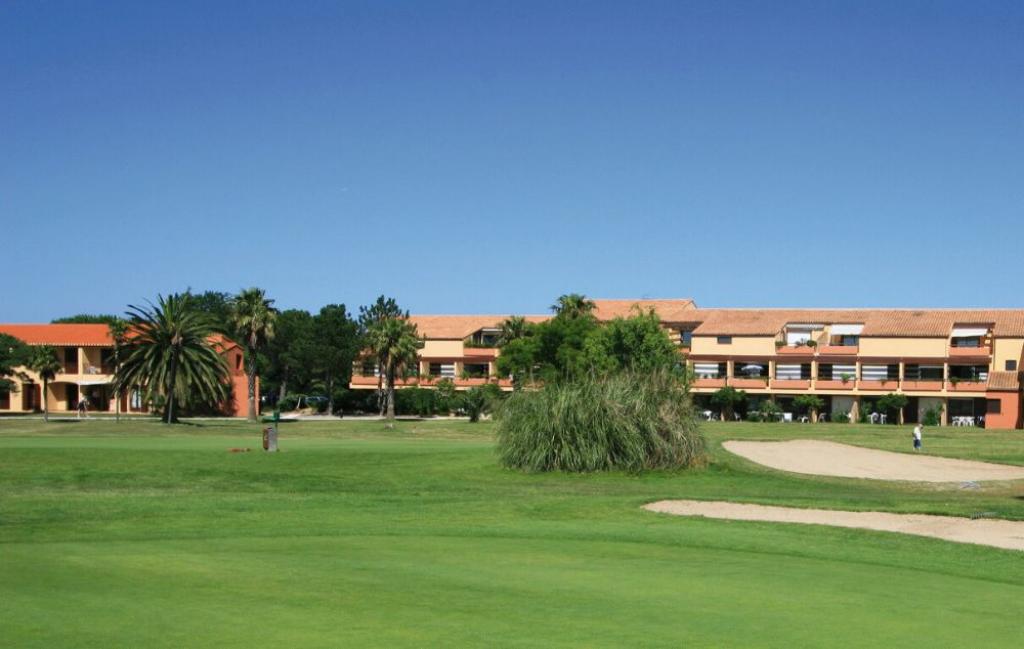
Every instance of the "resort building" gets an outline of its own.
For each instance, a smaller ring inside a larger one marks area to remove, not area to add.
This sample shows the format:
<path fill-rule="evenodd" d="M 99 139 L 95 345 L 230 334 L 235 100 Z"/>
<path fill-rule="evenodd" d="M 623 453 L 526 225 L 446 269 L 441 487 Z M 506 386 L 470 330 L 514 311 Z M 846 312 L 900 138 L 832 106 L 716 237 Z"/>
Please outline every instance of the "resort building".
<path fill-rule="evenodd" d="M 50 345 L 56 349 L 58 357 L 63 363 L 63 369 L 49 382 L 47 392 L 43 395 L 43 380 L 28 368 L 18 368 L 15 376 L 10 378 L 17 386 L 16 390 L 0 396 L 0 413 L 21 413 L 42 411 L 44 398 L 50 413 L 74 413 L 81 398 L 86 397 L 91 412 L 113 412 L 116 406 L 110 385 L 113 379 L 113 342 L 106 324 L 0 324 L 0 333 L 15 337 L 30 345 Z M 223 414 L 231 416 L 245 416 L 247 407 L 247 379 L 244 369 L 244 352 L 237 344 L 221 336 L 217 336 L 210 340 L 225 358 L 229 371 L 232 397 L 223 406 Z M 149 408 L 138 391 L 121 395 L 120 411 L 126 413 L 147 413 Z"/>
<path fill-rule="evenodd" d="M 774 400 L 787 418 L 797 412 L 792 400 L 803 393 L 821 396 L 825 407 L 811 416 L 825 419 L 848 415 L 852 420 L 875 413 L 874 405 L 884 394 L 904 393 L 909 401 L 902 413 L 904 424 L 922 421 L 929 410 L 937 414 L 942 425 L 984 425 L 989 428 L 1020 428 L 1022 424 L 1021 365 L 1024 360 L 1024 310 L 866 309 L 700 309 L 689 299 L 669 300 L 596 300 L 595 316 L 602 321 L 631 315 L 636 308 L 655 310 L 693 374 L 692 392 L 699 406 L 710 410 L 710 395 L 727 385 L 747 392 L 752 409 L 762 399 Z M 451 379 L 458 390 L 490 382 L 511 390 L 509 378 L 496 376 L 497 338 L 504 316 L 438 316 L 411 316 L 424 340 L 416 375 L 399 381 L 400 386 L 417 385 L 429 387 L 444 378 Z M 357 363 L 350 387 L 371 390 L 379 385 L 374 362 Z M 550 316 L 531 316 L 528 321 L 541 321 Z"/>

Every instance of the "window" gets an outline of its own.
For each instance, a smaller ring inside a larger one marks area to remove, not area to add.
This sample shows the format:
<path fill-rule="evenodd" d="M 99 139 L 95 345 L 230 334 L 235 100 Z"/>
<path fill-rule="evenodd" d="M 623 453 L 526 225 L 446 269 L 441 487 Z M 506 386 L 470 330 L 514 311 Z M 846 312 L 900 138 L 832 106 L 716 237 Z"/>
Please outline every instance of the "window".
<path fill-rule="evenodd" d="M 0 410 L 10 410 L 10 391 L 4 391 L 0 393 Z"/>
<path fill-rule="evenodd" d="M 904 377 L 906 380 L 925 381 L 942 381 L 944 378 L 944 368 L 940 365 L 932 365 L 906 364 Z"/>
<path fill-rule="evenodd" d="M 240 353 L 235 356 L 235 370 L 238 371 L 242 369 L 243 356 L 244 355 Z"/>
<path fill-rule="evenodd" d="M 716 379 L 725 375 L 725 363 L 694 362 L 694 373 L 697 379 Z"/>
<path fill-rule="evenodd" d="M 454 363 L 440 363 L 432 362 L 429 366 L 429 372 L 430 376 L 455 379 L 455 367 Z"/>
<path fill-rule="evenodd" d="M 859 336 L 855 335 L 842 335 L 838 340 L 839 346 L 850 347 L 855 347 L 859 346 Z"/>
<path fill-rule="evenodd" d="M 723 345 L 727 345 L 731 344 L 732 340 L 732 336 L 717 336 L 717 344 Z"/>
<path fill-rule="evenodd" d="M 986 399 L 986 414 L 1001 414 L 1001 400 L 997 399 Z"/>
<path fill-rule="evenodd" d="M 1017 360 L 1005 360 L 1005 371 L 1016 371 L 1018 366 Z"/>
<path fill-rule="evenodd" d="M 680 330 L 680 344 L 684 347 L 691 347 L 692 343 L 692 330 Z"/>
<path fill-rule="evenodd" d="M 776 379 L 791 380 L 806 380 L 810 378 L 810 374 L 811 364 L 776 364 Z"/>
<path fill-rule="evenodd" d="M 866 380 L 885 381 L 898 379 L 898 365 L 862 365 L 861 370 L 861 379 Z"/>
<path fill-rule="evenodd" d="M 373 359 L 364 359 L 361 364 L 361 376 L 366 377 L 374 377 L 379 375 L 379 368 L 377 362 Z"/>

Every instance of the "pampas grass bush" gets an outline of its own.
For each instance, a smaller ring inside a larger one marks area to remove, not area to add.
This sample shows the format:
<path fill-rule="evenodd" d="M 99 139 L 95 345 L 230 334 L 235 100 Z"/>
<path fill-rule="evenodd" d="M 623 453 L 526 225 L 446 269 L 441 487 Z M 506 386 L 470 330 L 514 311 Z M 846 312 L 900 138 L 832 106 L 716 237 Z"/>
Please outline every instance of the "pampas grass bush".
<path fill-rule="evenodd" d="M 621 374 L 548 384 L 537 390 L 516 392 L 508 398 L 496 414 L 497 422 L 498 453 L 503 466 L 529 471 L 553 471 L 584 472 L 616 469 L 637 472 L 647 469 L 677 469 L 704 463 L 705 446 L 685 385 L 676 377 L 667 372 L 650 374 Z"/>

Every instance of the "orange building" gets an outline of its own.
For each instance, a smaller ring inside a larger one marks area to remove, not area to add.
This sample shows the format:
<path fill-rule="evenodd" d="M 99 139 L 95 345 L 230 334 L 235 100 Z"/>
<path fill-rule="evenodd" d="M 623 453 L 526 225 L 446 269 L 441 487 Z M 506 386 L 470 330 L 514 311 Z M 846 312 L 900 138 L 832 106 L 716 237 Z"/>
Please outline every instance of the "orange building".
<path fill-rule="evenodd" d="M 825 402 L 821 412 L 810 414 L 816 418 L 870 415 L 878 398 L 892 392 L 907 395 L 908 403 L 902 414 L 905 423 L 921 421 L 928 410 L 937 413 L 943 425 L 984 425 L 990 428 L 1022 428 L 1021 368 L 1024 361 L 1024 310 L 890 309 L 700 309 L 689 299 L 661 300 L 596 300 L 595 316 L 602 321 L 629 316 L 636 307 L 655 310 L 694 376 L 692 391 L 699 406 L 711 410 L 709 396 L 726 385 L 746 391 L 751 400 L 770 399 L 781 407 L 784 419 L 800 417 L 792 401 L 801 394 L 816 394 Z M 429 387 L 442 378 L 450 378 L 460 390 L 491 381 L 510 390 L 509 378 L 497 376 L 495 365 L 500 324 L 507 316 L 433 316 L 411 316 L 424 340 L 417 375 L 399 384 Z M 356 364 L 351 388 L 377 388 L 374 363 Z M 538 322 L 550 316 L 531 316 L 527 319 Z"/>
<path fill-rule="evenodd" d="M 48 385 L 47 395 L 42 393 L 42 381 L 35 373 L 25 368 L 19 368 L 13 380 L 18 386 L 16 391 L 0 396 L 0 413 L 20 413 L 41 411 L 44 398 L 51 413 L 75 412 L 79 401 L 83 396 L 88 399 L 92 412 L 114 412 L 115 404 L 110 385 L 113 379 L 113 342 L 106 324 L 0 324 L 0 333 L 11 335 L 30 345 L 49 345 L 54 347 L 64 367 Z M 218 335 L 210 340 L 225 358 L 230 374 L 231 397 L 223 406 L 224 415 L 244 417 L 247 413 L 247 379 L 244 369 L 244 351 L 236 343 Z M 128 413 L 147 413 L 148 406 L 137 391 L 121 395 L 121 411 Z"/>

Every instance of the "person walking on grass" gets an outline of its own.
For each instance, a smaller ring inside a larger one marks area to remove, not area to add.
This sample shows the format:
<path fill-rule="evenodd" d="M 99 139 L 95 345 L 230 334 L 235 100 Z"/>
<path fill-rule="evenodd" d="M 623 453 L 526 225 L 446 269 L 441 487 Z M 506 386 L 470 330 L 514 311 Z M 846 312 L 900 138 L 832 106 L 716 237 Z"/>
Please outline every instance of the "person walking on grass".
<path fill-rule="evenodd" d="M 88 404 L 87 398 L 83 395 L 80 399 L 78 403 L 78 418 L 80 419 L 84 417 L 88 418 L 87 408 Z"/>
<path fill-rule="evenodd" d="M 922 447 L 922 428 L 920 424 L 916 424 L 913 430 L 913 446 L 915 451 L 920 451 Z"/>

